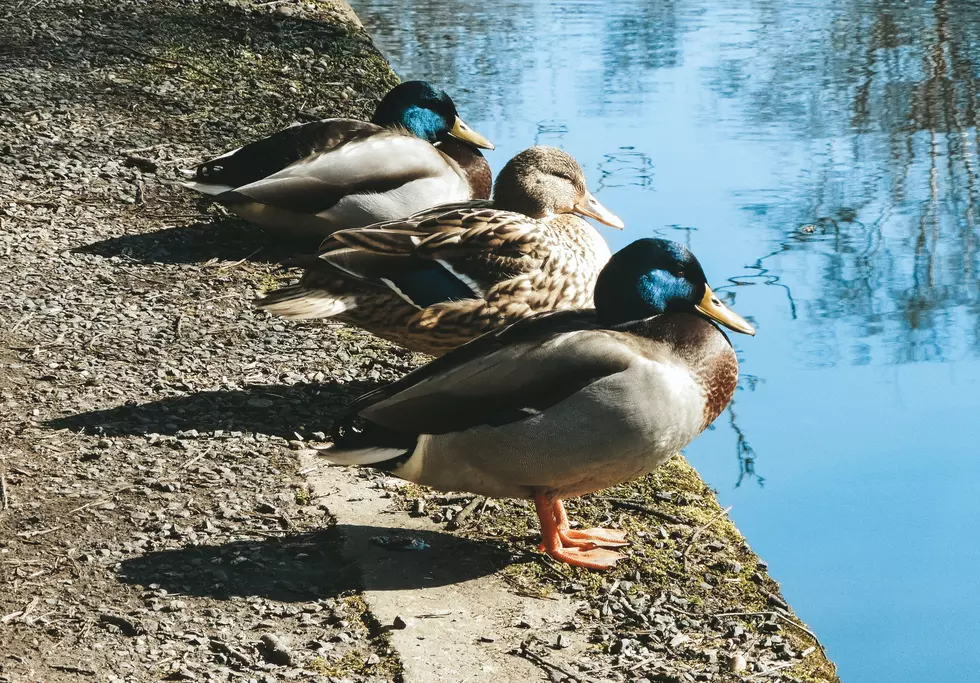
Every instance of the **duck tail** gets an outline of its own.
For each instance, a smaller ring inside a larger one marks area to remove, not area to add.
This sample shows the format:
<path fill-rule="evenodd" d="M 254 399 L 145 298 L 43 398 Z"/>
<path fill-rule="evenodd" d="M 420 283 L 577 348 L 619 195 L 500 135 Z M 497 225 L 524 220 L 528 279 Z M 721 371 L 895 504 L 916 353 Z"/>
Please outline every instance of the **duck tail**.
<path fill-rule="evenodd" d="M 322 449 L 318 449 L 319 455 L 337 464 L 348 465 L 369 466 L 385 471 L 391 472 L 407 461 L 414 452 L 418 443 L 418 435 L 403 433 L 355 416 L 347 416 L 336 423 L 332 430 L 333 444 Z"/>
<path fill-rule="evenodd" d="M 407 455 L 404 448 L 372 446 L 357 448 L 344 448 L 330 445 L 317 449 L 317 454 L 335 464 L 351 466 L 374 466 L 379 469 L 388 470 L 384 463 L 401 460 Z"/>
<path fill-rule="evenodd" d="M 300 320 L 334 317 L 357 307 L 356 295 L 341 295 L 318 289 L 309 288 L 300 283 L 275 290 L 257 299 L 253 303 L 258 308 L 286 318 Z"/>
<path fill-rule="evenodd" d="M 197 180 L 187 180 L 179 183 L 181 186 L 201 193 L 207 195 L 216 196 L 236 189 L 231 186 L 223 184 L 204 182 Z M 187 177 L 194 178 L 194 172 L 183 168 L 180 172 Z M 185 174 L 191 174 L 189 177 Z"/>

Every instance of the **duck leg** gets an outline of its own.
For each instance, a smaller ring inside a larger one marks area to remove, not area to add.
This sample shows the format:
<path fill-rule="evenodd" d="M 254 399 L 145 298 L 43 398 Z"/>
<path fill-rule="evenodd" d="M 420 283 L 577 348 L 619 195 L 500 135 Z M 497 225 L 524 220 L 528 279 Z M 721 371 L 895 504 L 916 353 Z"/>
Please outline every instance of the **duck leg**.
<path fill-rule="evenodd" d="M 620 530 L 599 528 L 581 529 L 571 529 L 565 508 L 561 500 L 554 500 L 554 514 L 558 528 L 559 535 L 564 546 L 576 546 L 585 548 L 594 547 L 622 547 L 629 544 L 626 538 L 626 532 Z"/>
<path fill-rule="evenodd" d="M 559 521 L 556 516 L 556 505 L 561 506 L 560 501 L 553 500 L 542 492 L 535 492 L 534 500 L 542 531 L 542 547 L 553 558 L 571 565 L 600 570 L 612 568 L 622 556 L 616 552 L 596 547 L 595 543 L 591 541 L 587 542 L 587 547 L 577 547 L 576 545 L 564 546 L 559 529 Z M 580 546 L 582 541 L 576 541 Z M 567 516 L 564 521 L 567 525 Z"/>

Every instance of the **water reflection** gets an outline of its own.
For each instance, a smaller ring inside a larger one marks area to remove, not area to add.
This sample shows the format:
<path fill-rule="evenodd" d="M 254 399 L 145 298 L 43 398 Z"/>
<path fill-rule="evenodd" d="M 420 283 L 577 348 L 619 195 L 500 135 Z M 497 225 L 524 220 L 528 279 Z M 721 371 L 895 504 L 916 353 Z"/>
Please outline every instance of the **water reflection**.
<path fill-rule="evenodd" d="M 603 155 L 603 160 L 599 165 L 600 176 L 597 186 L 597 190 L 615 187 L 634 187 L 644 189 L 652 189 L 654 177 L 653 162 L 649 155 L 636 150 L 634 146 L 624 146 L 617 151 L 609 153 Z"/>
<path fill-rule="evenodd" d="M 787 230 L 780 249 L 821 255 L 821 285 L 804 309 L 814 335 L 826 320 L 847 320 L 861 338 L 883 338 L 874 350 L 865 343 L 831 353 L 829 361 L 901 363 L 947 359 L 965 351 L 975 354 L 980 350 L 977 269 L 977 233 L 975 228 L 977 81 L 980 34 L 976 3 L 939 1 L 928 7 L 887 2 L 845 4 L 824 17 L 828 24 L 809 40 L 801 41 L 790 25 L 798 16 L 798 8 L 763 5 L 761 21 L 744 60 L 725 60 L 711 72 L 707 85 L 728 97 L 736 95 L 747 116 L 758 128 L 780 127 L 811 143 L 812 161 L 807 180 L 795 189 L 796 203 L 784 203 L 775 214 L 783 225 L 805 225 L 803 230 Z"/>
<path fill-rule="evenodd" d="M 739 467 L 739 472 L 735 484 L 736 488 L 740 487 L 744 481 L 755 481 L 759 487 L 763 487 L 766 479 L 757 473 L 755 467 L 755 452 L 742 429 L 738 426 L 738 417 L 735 411 L 737 399 L 733 399 L 726 409 L 730 427 L 736 435 L 736 455 Z"/>
<path fill-rule="evenodd" d="M 548 145 L 562 148 L 564 139 L 569 130 L 567 125 L 559 121 L 550 120 L 537 123 L 537 131 L 534 140 L 534 145 Z"/>

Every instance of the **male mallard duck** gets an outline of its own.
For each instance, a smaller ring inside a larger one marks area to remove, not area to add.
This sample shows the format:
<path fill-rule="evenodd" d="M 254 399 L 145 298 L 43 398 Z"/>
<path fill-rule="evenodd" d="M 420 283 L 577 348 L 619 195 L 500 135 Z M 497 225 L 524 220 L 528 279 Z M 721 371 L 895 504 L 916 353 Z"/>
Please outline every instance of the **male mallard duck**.
<path fill-rule="evenodd" d="M 407 480 L 443 490 L 469 491 L 480 495 L 534 499 L 541 525 L 544 549 L 555 559 L 596 570 L 611 567 L 621 555 L 603 548 L 627 545 L 623 531 L 599 529 L 571 530 L 561 500 L 606 488 L 649 473 L 689 443 L 719 415 L 734 394 L 738 373 L 737 357 L 726 335 L 711 320 L 748 335 L 755 334 L 751 325 L 724 305 L 708 287 L 701 265 L 690 251 L 675 242 L 642 238 L 615 254 L 599 275 L 595 290 L 595 309 L 537 314 L 474 340 L 402 378 L 355 401 L 347 417 L 334 426 L 333 444 L 322 453 L 336 463 L 373 466 Z"/>
<path fill-rule="evenodd" d="M 262 226 L 301 235 L 325 236 L 336 229 L 361 226 L 403 217 L 437 204 L 490 197 L 490 168 L 477 147 L 493 149 L 492 143 L 461 121 L 451 97 L 426 82 L 412 81 L 398 85 L 381 100 L 370 123 L 351 119 L 328 119 L 291 127 L 183 171 L 191 180 L 183 185 L 210 195 L 240 217 Z"/>
<path fill-rule="evenodd" d="M 549 147 L 532 147 L 512 158 L 497 177 L 493 202 L 474 202 L 436 207 L 403 220 L 352 230 L 337 231 L 321 245 L 321 253 L 304 264 L 308 268 L 298 284 L 272 292 L 257 302 L 258 307 L 294 319 L 331 317 L 363 328 L 410 349 L 439 355 L 487 331 L 540 311 L 591 306 L 595 279 L 611 253 L 599 233 L 576 213 L 621 229 L 623 223 L 588 192 L 581 166 L 564 151 Z"/>

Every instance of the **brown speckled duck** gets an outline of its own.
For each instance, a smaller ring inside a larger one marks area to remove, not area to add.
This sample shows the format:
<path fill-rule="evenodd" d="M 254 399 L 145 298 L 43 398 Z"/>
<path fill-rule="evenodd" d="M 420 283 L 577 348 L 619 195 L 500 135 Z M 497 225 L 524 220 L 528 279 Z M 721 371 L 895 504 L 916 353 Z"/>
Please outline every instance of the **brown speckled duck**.
<path fill-rule="evenodd" d="M 752 326 L 724 305 L 707 285 L 701 266 L 691 252 L 675 242 L 644 238 L 614 254 L 597 279 L 594 310 L 559 311 L 535 315 L 480 337 L 387 386 L 359 398 L 333 430 L 333 445 L 321 453 L 336 463 L 373 466 L 407 480 L 447 491 L 468 491 L 486 496 L 534 499 L 542 530 L 543 550 L 559 561 L 593 569 L 611 568 L 621 556 L 610 548 L 627 545 L 625 533 L 610 529 L 571 529 L 561 500 L 607 488 L 649 473 L 692 441 L 724 410 L 737 386 L 738 364 L 735 352 L 716 322 L 744 334 L 755 334 Z"/>
<path fill-rule="evenodd" d="M 461 121 L 450 96 L 423 81 L 409 81 L 396 86 L 380 102 L 371 122 L 348 119 L 328 119 L 294 126 L 226 153 L 183 172 L 188 179 L 183 185 L 212 196 L 234 213 L 258 225 L 294 235 L 324 237 L 337 229 L 356 227 L 401 218 L 437 204 L 490 197 L 491 176 L 489 165 L 477 148 L 493 149 L 492 143 Z"/>
<path fill-rule="evenodd" d="M 621 229 L 623 223 L 589 194 L 581 167 L 567 152 L 551 147 L 532 147 L 515 156 L 498 174 L 492 202 L 472 202 L 436 207 L 403 220 L 335 233 L 322 244 L 320 253 L 303 264 L 308 268 L 298 284 L 272 292 L 257 302 L 258 307 L 289 318 L 302 319 L 329 317 L 363 328 L 409 349 L 439 355 L 481 334 L 537 312 L 591 306 L 595 279 L 610 255 L 607 244 L 582 215 Z"/>

